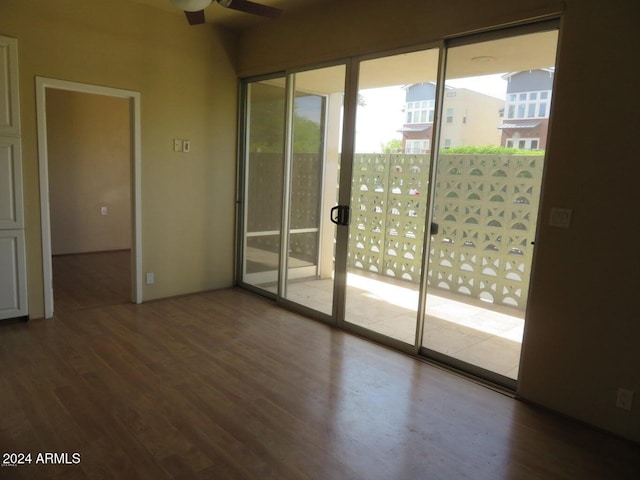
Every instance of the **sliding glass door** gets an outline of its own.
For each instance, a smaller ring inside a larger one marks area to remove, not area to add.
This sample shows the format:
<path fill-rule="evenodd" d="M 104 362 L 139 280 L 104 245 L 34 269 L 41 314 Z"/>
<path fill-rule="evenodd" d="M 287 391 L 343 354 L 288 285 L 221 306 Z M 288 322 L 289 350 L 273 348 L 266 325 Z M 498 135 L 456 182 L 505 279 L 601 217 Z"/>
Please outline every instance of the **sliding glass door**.
<path fill-rule="evenodd" d="M 245 110 L 244 214 L 242 282 L 328 316 L 333 315 L 334 259 L 336 227 L 330 220 L 329 213 L 337 199 L 342 116 L 346 66 L 341 65 L 247 83 L 245 87 Z"/>
<path fill-rule="evenodd" d="M 241 283 L 336 325 L 412 353 L 420 354 L 508 386 L 514 386 L 518 373 L 546 145 L 549 129 L 558 24 L 549 23 L 447 41 L 432 47 L 372 58 L 353 59 L 346 64 L 244 82 L 244 119 L 241 272 Z"/>
<path fill-rule="evenodd" d="M 362 61 L 359 66 L 358 103 L 356 120 L 355 153 L 353 160 L 351 186 L 351 221 L 349 229 L 345 322 L 375 336 L 383 336 L 408 346 L 415 346 L 418 322 L 419 296 L 422 273 L 424 241 L 429 205 L 428 194 L 437 84 L 439 49 L 435 48 Z"/>
<path fill-rule="evenodd" d="M 557 29 L 481 41 L 452 42 L 448 49 L 442 103 L 442 113 L 432 208 L 433 221 L 439 225 L 439 233 L 431 238 L 428 269 L 428 283 L 422 345 L 428 355 L 504 383 L 517 379 L 532 261 L 551 104 L 557 40 Z"/>
<path fill-rule="evenodd" d="M 242 278 L 245 283 L 276 293 L 282 240 L 281 235 L 285 133 L 286 84 L 284 78 L 275 78 L 247 84 L 245 92 L 246 102 L 246 118 L 244 212 L 244 221 Z"/>
<path fill-rule="evenodd" d="M 338 180 L 342 126 L 342 113 L 345 79 L 345 65 L 302 72 L 291 75 L 290 80 L 293 97 L 290 115 L 291 136 L 288 184 L 288 223 L 287 268 L 283 276 L 285 281 L 281 291 L 281 297 L 327 315 L 333 315 L 333 297 L 335 262 L 334 258 L 336 227 L 330 220 L 330 212 L 338 197 Z"/>

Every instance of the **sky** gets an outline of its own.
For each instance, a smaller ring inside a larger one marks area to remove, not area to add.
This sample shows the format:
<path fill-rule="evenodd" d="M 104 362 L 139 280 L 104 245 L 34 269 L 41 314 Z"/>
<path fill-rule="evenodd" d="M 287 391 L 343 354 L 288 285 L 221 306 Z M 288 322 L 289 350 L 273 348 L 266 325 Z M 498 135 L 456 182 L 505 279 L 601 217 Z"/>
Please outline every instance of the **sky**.
<path fill-rule="evenodd" d="M 404 120 L 404 114 L 403 110 L 405 98 L 405 92 L 400 86 L 373 89 L 359 91 L 366 106 L 359 106 L 356 118 L 356 152 L 368 153 L 381 152 L 381 145 L 395 138 L 401 139 L 402 135 L 397 130 L 401 128 Z"/>
<path fill-rule="evenodd" d="M 447 80 L 446 84 L 456 88 L 465 88 L 472 90 L 504 100 L 506 96 L 507 81 L 501 78 L 503 74 L 495 74 L 493 75 L 489 75 L 451 80 Z"/>

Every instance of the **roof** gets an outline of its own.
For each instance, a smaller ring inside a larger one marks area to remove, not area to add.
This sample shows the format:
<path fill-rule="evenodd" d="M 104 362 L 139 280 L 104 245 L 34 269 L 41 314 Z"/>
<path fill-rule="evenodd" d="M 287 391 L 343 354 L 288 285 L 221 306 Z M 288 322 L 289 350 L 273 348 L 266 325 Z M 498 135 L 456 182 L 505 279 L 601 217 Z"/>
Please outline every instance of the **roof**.
<path fill-rule="evenodd" d="M 504 123 L 502 124 L 497 128 L 502 129 L 523 129 L 534 128 L 541 124 L 541 121 L 532 121 L 528 122 L 508 123 Z"/>
<path fill-rule="evenodd" d="M 555 67 L 547 67 L 543 68 L 533 69 L 527 70 L 523 70 L 505 73 L 505 74 L 501 76 L 502 79 L 507 80 L 514 75 L 525 72 L 532 72 L 536 70 L 546 71 L 547 72 L 553 74 L 555 74 Z"/>
<path fill-rule="evenodd" d="M 422 132 L 427 131 L 427 130 L 432 128 L 431 124 L 427 125 L 423 125 L 414 127 L 410 127 L 406 126 L 396 131 L 404 133 L 411 132 Z"/>

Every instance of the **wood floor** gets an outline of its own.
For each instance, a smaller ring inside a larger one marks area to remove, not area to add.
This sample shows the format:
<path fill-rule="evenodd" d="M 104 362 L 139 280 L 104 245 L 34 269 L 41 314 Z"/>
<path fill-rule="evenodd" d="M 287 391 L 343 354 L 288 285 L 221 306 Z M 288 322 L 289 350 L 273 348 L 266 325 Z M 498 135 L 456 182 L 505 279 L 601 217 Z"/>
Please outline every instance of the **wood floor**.
<path fill-rule="evenodd" d="M 27 323 L 0 323 L 0 452 L 32 453 L 32 464 L 0 467 L 1 479 L 264 479 L 374 480 L 431 479 L 637 479 L 640 466 L 639 446 L 525 404 L 410 357 L 286 311 L 261 298 L 236 288 L 134 305 L 108 302 L 61 311 L 52 320 L 32 320 Z M 56 453 L 69 464 L 35 464 L 39 453 Z M 75 287 L 81 292 L 85 282 L 77 277 Z"/>
<path fill-rule="evenodd" d="M 116 304 L 127 303 L 131 298 L 131 252 L 128 250 L 52 256 L 54 302 L 54 311 L 58 314 L 74 310 Z"/>

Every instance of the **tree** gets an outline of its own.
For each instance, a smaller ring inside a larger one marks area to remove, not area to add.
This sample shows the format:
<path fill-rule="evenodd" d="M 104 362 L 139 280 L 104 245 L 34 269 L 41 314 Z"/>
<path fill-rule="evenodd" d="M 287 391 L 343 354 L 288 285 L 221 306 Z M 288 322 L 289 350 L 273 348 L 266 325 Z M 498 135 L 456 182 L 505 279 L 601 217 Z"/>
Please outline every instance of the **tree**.
<path fill-rule="evenodd" d="M 398 139 L 393 139 L 385 143 L 381 144 L 382 153 L 391 154 L 402 153 L 403 149 L 402 148 L 402 140 Z"/>

